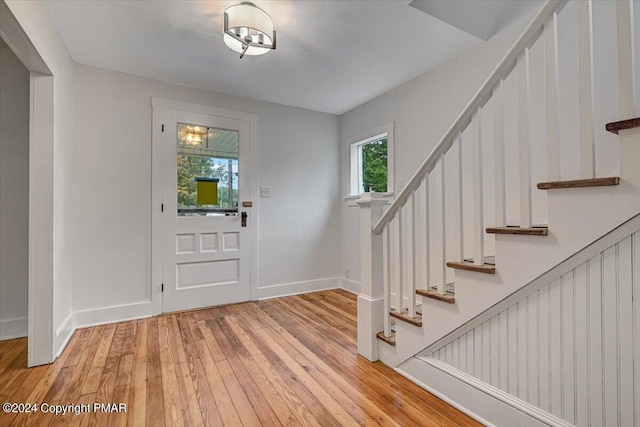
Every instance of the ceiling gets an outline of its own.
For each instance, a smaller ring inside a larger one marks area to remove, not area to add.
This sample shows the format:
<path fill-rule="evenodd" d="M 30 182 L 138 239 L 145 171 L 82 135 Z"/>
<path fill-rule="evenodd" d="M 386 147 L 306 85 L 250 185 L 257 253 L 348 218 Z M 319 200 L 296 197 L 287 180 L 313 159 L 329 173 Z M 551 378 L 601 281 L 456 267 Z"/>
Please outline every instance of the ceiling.
<path fill-rule="evenodd" d="M 47 0 L 46 5 L 75 62 L 193 87 L 336 114 L 341 114 L 407 81 L 481 43 L 482 39 L 408 5 L 410 0 L 379 1 L 253 1 L 272 16 L 278 35 L 277 50 L 262 56 L 239 59 L 238 55 L 226 47 L 222 40 L 224 9 L 240 1 L 87 1 Z"/>

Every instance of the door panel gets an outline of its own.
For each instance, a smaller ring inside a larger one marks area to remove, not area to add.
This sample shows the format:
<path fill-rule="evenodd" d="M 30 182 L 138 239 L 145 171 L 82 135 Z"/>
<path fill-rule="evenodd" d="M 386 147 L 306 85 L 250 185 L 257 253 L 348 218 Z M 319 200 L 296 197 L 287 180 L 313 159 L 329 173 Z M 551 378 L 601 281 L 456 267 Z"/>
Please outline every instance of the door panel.
<path fill-rule="evenodd" d="M 167 312 L 246 301 L 250 299 L 250 249 L 251 215 L 245 227 L 241 227 L 239 200 L 252 200 L 250 174 L 249 122 L 247 121 L 168 109 L 163 140 L 163 285 L 163 312 Z"/>

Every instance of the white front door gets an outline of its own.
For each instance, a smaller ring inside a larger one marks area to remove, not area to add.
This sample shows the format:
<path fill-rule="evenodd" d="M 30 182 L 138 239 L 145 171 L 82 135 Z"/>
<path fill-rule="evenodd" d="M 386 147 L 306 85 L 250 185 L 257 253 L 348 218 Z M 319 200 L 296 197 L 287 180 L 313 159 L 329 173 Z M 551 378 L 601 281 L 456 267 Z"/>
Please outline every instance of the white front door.
<path fill-rule="evenodd" d="M 163 312 L 169 312 L 246 301 L 250 299 L 250 258 L 251 208 L 242 204 L 252 200 L 250 173 L 250 121 L 175 110 L 165 110 L 162 144 L 162 199 L 163 203 L 162 226 L 162 242 Z"/>

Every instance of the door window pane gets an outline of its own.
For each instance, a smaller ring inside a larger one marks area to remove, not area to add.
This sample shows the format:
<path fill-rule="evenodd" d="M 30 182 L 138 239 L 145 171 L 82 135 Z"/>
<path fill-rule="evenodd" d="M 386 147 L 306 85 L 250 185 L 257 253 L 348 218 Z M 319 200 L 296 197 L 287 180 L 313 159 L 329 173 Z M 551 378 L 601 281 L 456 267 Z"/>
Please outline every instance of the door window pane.
<path fill-rule="evenodd" d="M 236 214 L 238 204 L 238 131 L 206 127 L 179 123 L 177 127 L 177 196 L 178 216 L 210 216 Z"/>

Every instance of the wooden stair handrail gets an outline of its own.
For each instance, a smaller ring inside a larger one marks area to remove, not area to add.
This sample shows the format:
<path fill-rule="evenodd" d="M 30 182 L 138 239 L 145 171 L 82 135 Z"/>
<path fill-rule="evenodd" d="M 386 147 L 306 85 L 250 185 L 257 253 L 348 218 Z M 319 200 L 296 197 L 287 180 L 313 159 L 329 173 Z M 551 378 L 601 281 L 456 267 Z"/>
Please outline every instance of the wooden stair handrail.
<path fill-rule="evenodd" d="M 393 219 L 396 214 L 406 203 L 410 195 L 418 189 L 424 176 L 432 171 L 440 157 L 448 151 L 452 145 L 455 137 L 458 133 L 464 130 L 471 120 L 472 114 L 490 99 L 494 87 L 500 80 L 506 78 L 514 68 L 517 58 L 524 49 L 532 46 L 541 34 L 547 21 L 555 12 L 559 12 L 569 0 L 548 0 L 505 55 L 496 67 L 437 144 L 387 210 L 373 227 L 372 232 L 377 235 L 381 234 L 385 226 Z"/>

